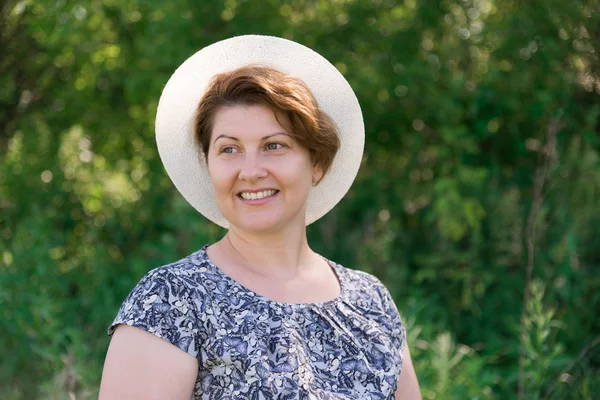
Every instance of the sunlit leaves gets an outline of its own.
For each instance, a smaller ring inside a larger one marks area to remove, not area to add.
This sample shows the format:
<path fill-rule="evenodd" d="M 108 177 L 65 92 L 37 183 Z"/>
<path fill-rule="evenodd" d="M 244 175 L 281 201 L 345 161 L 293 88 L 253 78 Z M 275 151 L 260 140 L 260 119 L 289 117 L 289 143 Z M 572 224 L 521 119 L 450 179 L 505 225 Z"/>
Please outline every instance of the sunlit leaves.
<path fill-rule="evenodd" d="M 367 135 L 365 157 L 354 187 L 334 210 L 309 228 L 310 243 L 317 251 L 345 265 L 373 272 L 385 280 L 404 314 L 414 316 L 408 338 L 425 395 L 441 398 L 508 398 L 514 395 L 516 333 L 522 288 L 522 273 L 526 255 L 524 229 L 531 198 L 532 177 L 543 153 L 548 120 L 562 111 L 565 128 L 559 132 L 559 163 L 539 216 L 534 273 L 546 282 L 544 297 L 534 297 L 528 346 L 533 384 L 540 389 L 566 358 L 575 356 L 590 333 L 598 330 L 598 257 L 600 178 L 598 119 L 598 15 L 590 2 L 455 0 L 437 2 L 385 0 L 253 1 L 106 1 L 14 2 L 8 33 L 20 26 L 21 36 L 0 56 L 0 146 L 0 340 L 11 350 L 0 365 L 0 383 L 44 381 L 43 394 L 68 391 L 51 376 L 68 376 L 82 399 L 95 390 L 106 346 L 105 328 L 125 295 L 147 270 L 175 260 L 221 235 L 223 230 L 207 223 L 174 189 L 162 167 L 154 139 L 154 116 L 161 91 L 175 67 L 201 47 L 223 38 L 246 33 L 272 34 L 294 39 L 324 54 L 352 84 L 363 110 Z M 594 394 L 594 370 L 564 378 L 568 384 Z M 36 387 L 20 384 L 13 398 L 33 398 Z M 563 332 L 553 324 L 558 319 L 579 329 Z M 537 362 L 547 372 L 536 374 Z M 31 348 L 43 361 L 31 358 Z"/>

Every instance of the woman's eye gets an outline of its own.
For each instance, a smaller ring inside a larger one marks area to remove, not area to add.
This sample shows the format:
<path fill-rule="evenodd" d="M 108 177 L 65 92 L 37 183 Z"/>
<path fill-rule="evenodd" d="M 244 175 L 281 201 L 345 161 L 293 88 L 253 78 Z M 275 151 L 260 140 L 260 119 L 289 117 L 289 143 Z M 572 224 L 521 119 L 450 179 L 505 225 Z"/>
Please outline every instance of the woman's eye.
<path fill-rule="evenodd" d="M 228 147 L 224 147 L 221 149 L 221 153 L 228 154 L 233 154 L 235 150 L 235 148 L 230 146 Z"/>
<path fill-rule="evenodd" d="M 270 150 L 278 150 L 284 146 L 280 143 L 268 143 L 266 146 L 267 149 Z"/>

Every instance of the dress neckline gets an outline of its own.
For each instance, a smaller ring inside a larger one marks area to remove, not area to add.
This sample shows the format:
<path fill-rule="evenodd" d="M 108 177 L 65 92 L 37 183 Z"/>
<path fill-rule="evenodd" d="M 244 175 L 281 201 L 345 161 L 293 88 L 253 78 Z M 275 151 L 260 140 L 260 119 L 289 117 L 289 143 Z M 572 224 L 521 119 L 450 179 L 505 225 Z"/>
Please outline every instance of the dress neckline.
<path fill-rule="evenodd" d="M 340 292 L 338 296 L 330 300 L 322 302 L 300 303 L 291 303 L 276 301 L 258 293 L 248 288 L 229 276 L 223 271 L 211 260 L 206 251 L 209 244 L 205 244 L 200 248 L 199 253 L 200 257 L 208 264 L 213 271 L 232 285 L 244 292 L 252 295 L 252 296 L 265 302 L 271 304 L 284 308 L 289 307 L 296 309 L 303 308 L 323 308 L 337 304 L 345 298 L 346 292 L 345 272 L 341 266 L 334 262 L 320 255 L 321 258 L 329 265 L 337 279 L 340 286 Z"/>

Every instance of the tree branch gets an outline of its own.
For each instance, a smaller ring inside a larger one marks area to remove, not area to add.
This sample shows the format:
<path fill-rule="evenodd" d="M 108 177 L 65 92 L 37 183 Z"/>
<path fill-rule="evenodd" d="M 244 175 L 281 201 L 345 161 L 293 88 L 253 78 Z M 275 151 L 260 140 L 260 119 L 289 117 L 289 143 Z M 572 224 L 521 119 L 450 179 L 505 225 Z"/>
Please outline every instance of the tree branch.
<path fill-rule="evenodd" d="M 520 350 L 519 363 L 518 386 L 518 400 L 523 399 L 524 387 L 525 342 L 527 333 L 526 328 L 527 313 L 530 295 L 533 271 L 536 229 L 536 221 L 545 197 L 544 190 L 545 184 L 549 181 L 551 172 L 557 158 L 556 151 L 556 138 L 558 131 L 565 125 L 560 122 L 562 115 L 562 110 L 558 116 L 552 118 L 548 127 L 546 138 L 546 143 L 542 151 L 543 162 L 541 166 L 536 169 L 533 182 L 534 184 L 531 208 L 527 219 L 526 234 L 527 255 L 526 278 L 523 299 L 523 304 L 520 325 Z"/>

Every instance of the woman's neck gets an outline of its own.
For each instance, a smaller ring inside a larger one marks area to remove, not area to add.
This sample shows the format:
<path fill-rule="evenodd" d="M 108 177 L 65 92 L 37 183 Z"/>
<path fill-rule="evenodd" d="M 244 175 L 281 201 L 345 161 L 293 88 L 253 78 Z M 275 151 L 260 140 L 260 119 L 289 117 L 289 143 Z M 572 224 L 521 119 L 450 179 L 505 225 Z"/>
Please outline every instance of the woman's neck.
<path fill-rule="evenodd" d="M 293 279 L 309 271 L 315 266 L 315 262 L 318 256 L 308 246 L 305 229 L 297 230 L 273 237 L 258 237 L 232 228 L 218 244 L 222 251 L 234 262 L 239 263 L 254 273 L 270 277 L 285 279 Z"/>

